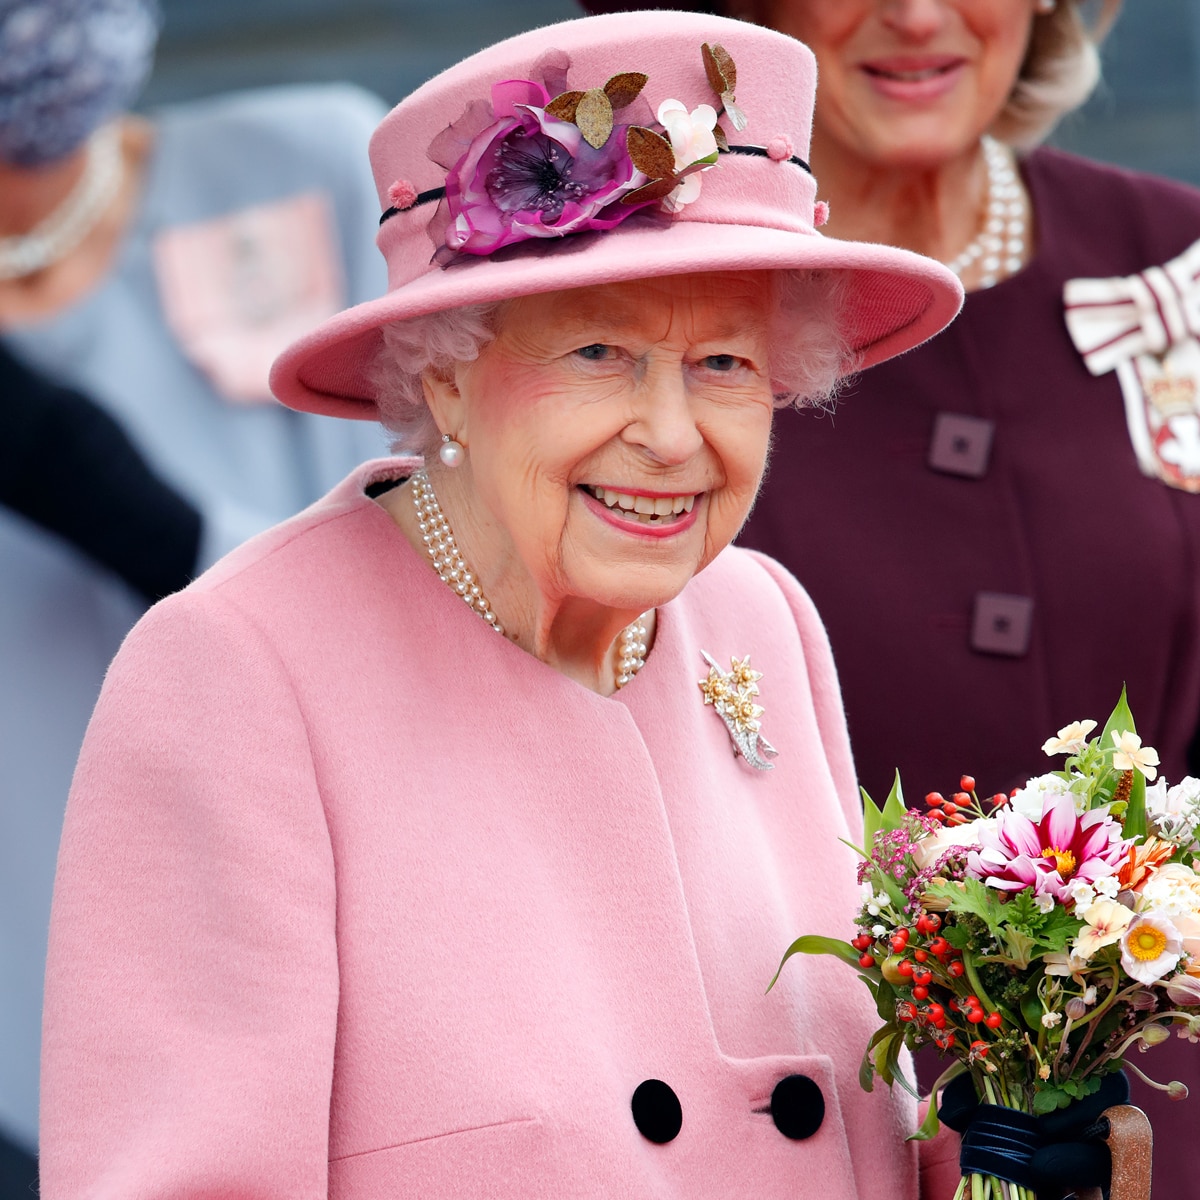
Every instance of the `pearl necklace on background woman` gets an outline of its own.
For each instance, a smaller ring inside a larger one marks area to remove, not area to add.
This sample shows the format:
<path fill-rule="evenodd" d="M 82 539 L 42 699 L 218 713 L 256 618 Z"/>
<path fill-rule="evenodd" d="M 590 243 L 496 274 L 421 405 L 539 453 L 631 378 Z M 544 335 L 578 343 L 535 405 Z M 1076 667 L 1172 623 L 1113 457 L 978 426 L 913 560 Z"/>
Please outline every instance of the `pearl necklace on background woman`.
<path fill-rule="evenodd" d="M 84 169 L 78 181 L 62 202 L 28 233 L 0 238 L 0 280 L 20 279 L 42 270 L 64 258 L 79 246 L 105 215 L 120 190 L 124 173 L 121 128 L 117 121 L 97 130 L 88 144 Z"/>
<path fill-rule="evenodd" d="M 476 574 L 468 567 L 459 550 L 452 530 L 440 506 L 433 488 L 423 468 L 412 475 L 412 495 L 422 539 L 440 579 L 451 588 L 497 633 L 503 634 L 503 629 L 480 585 Z M 631 680 L 644 665 L 647 648 L 645 640 L 647 612 L 621 631 L 615 686 L 620 689 Z"/>
<path fill-rule="evenodd" d="M 995 139 L 985 136 L 982 140 L 987 176 L 987 200 L 983 225 L 976 237 L 960 254 L 946 264 L 955 274 L 961 276 L 978 260 L 982 272 L 978 286 L 985 290 L 1020 270 L 1025 260 L 1027 224 L 1025 204 L 1021 186 L 1008 150 Z"/>

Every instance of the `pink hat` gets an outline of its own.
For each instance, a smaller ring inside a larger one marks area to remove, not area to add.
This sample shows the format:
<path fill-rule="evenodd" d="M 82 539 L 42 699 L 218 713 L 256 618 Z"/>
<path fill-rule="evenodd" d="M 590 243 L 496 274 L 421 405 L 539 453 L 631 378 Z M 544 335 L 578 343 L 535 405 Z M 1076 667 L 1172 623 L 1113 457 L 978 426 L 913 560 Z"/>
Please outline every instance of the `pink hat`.
<path fill-rule="evenodd" d="M 388 293 L 336 315 L 287 349 L 274 364 L 270 382 L 278 398 L 295 409 L 365 419 L 377 417 L 370 373 L 384 325 L 450 308 L 621 280 L 724 270 L 823 269 L 847 272 L 844 332 L 866 367 L 920 344 L 953 320 L 963 300 L 958 278 L 936 261 L 893 247 L 828 239 L 816 231 L 824 215 L 807 161 L 816 76 L 815 58 L 801 42 L 751 24 L 707 15 L 659 11 L 589 17 L 539 29 L 487 48 L 435 77 L 393 108 L 372 137 L 370 152 L 383 213 L 377 242 L 388 264 Z"/>

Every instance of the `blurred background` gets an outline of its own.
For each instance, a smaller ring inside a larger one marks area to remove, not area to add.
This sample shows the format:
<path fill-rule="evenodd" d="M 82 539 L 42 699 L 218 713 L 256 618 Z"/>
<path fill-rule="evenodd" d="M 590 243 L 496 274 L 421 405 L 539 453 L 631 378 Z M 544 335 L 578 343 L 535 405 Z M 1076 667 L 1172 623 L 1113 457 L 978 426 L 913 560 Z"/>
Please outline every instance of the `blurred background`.
<path fill-rule="evenodd" d="M 162 0 L 166 21 L 155 73 L 140 108 L 263 84 L 350 80 L 374 91 L 390 104 L 462 56 L 513 33 L 580 14 L 572 0 L 252 0 Z M 1128 4 L 1105 48 L 1105 84 L 1089 104 L 1058 131 L 1053 142 L 1099 159 L 1164 174 L 1200 185 L 1200 0 L 1138 0 Z"/>

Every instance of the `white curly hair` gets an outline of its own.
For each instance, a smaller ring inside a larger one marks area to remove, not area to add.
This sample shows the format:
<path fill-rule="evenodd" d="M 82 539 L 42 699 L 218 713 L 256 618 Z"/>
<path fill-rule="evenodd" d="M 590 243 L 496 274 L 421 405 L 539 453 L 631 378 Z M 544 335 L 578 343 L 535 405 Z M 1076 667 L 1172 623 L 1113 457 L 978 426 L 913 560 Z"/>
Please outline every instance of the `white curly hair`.
<path fill-rule="evenodd" d="M 426 403 L 421 376 L 428 371 L 440 375 L 450 372 L 456 364 L 474 361 L 495 336 L 503 301 L 454 308 L 386 325 L 381 329 L 383 345 L 371 370 L 381 421 L 394 436 L 394 451 L 427 455 L 437 446 L 440 436 Z M 840 271 L 774 271 L 770 276 L 775 293 L 770 365 L 777 406 L 823 406 L 831 404 L 841 382 L 856 369 L 859 361 L 846 340 L 843 317 L 847 284 Z"/>

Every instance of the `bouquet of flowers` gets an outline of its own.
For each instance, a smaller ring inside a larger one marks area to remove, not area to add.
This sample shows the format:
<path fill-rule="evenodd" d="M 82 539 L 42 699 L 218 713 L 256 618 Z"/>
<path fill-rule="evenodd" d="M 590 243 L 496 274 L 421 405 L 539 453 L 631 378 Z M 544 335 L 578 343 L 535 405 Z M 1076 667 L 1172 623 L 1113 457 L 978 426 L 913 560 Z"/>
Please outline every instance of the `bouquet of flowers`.
<path fill-rule="evenodd" d="M 1185 1085 L 1150 1081 L 1127 1057 L 1170 1038 L 1200 1039 L 1200 780 L 1188 777 L 1173 787 L 1157 777 L 1158 754 L 1139 739 L 1124 694 L 1099 737 L 1091 720 L 1068 725 L 1042 746 L 1049 756 L 1065 755 L 1062 769 L 1031 779 L 1021 789 L 980 800 L 973 778 L 964 776 L 951 798 L 930 792 L 921 813 L 905 809 L 898 779 L 882 809 L 866 796 L 864 844 L 859 872 L 863 900 L 852 940 L 802 936 L 787 950 L 780 968 L 795 953 L 832 953 L 855 967 L 875 1000 L 882 1023 L 866 1049 L 859 1081 L 870 1091 L 875 1076 L 913 1090 L 897 1068 L 902 1048 L 933 1044 L 953 1060 L 933 1089 L 968 1071 L 981 1101 L 1026 1114 L 1026 1122 L 1096 1092 L 1106 1074 L 1126 1068 L 1179 1100 L 1188 1094 Z M 1028 1187 L 992 1175 L 966 1174 L 954 1200 L 1034 1200 Z M 939 1124 L 934 1101 L 916 1138 L 933 1137 Z"/>

